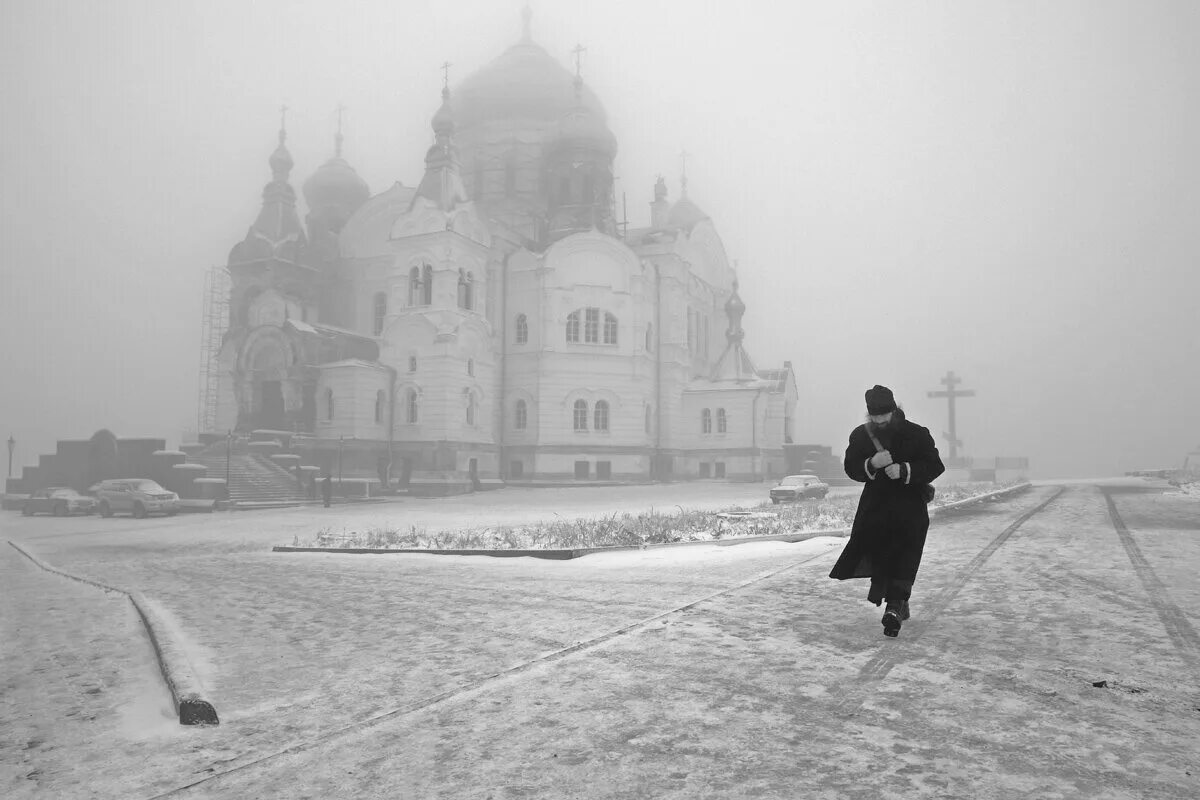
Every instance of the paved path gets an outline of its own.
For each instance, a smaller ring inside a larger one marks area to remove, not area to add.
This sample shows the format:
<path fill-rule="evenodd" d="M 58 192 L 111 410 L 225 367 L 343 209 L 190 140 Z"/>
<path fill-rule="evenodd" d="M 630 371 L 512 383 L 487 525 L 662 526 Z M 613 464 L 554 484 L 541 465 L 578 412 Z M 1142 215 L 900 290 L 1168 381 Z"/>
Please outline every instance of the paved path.
<path fill-rule="evenodd" d="M 458 557 L 270 554 L 252 529 L 162 524 L 83 531 L 75 521 L 5 519 L 3 532 L 61 568 L 146 592 L 178 624 L 223 716 L 219 728 L 173 730 L 131 741 L 112 705 L 94 712 L 105 739 L 92 738 L 68 710 L 74 700 L 27 664 L 70 654 L 111 671 L 113 684 L 139 685 L 132 610 L 96 601 L 97 590 L 48 576 L 5 554 L 0 574 L 18 602 L 4 605 L 5 628 L 36 626 L 51 602 L 82 610 L 25 645 L 48 655 L 6 658 L 6 702 L 31 707 L 52 747 L 34 755 L 14 747 L 34 723 L 0 722 L 5 793 L 28 797 L 35 782 L 56 797 L 309 797 L 318 798 L 703 797 L 1190 798 L 1200 795 L 1200 675 L 1194 625 L 1185 612 L 1199 605 L 1200 525 L 1194 498 L 1080 485 L 1041 488 L 968 516 L 936 520 L 913 602 L 915 615 L 897 640 L 886 640 L 862 582 L 833 582 L 825 578 L 841 541 L 691 548 L 593 556 L 568 562 Z"/>

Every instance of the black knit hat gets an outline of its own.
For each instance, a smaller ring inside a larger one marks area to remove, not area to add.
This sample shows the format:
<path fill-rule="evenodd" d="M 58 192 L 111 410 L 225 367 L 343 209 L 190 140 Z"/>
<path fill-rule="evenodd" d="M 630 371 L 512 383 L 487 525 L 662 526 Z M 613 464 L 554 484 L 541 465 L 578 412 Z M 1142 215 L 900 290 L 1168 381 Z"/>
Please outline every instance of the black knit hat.
<path fill-rule="evenodd" d="M 880 415 L 895 411 L 897 407 L 891 390 L 881 385 L 877 385 L 866 391 L 865 396 L 868 415 Z"/>

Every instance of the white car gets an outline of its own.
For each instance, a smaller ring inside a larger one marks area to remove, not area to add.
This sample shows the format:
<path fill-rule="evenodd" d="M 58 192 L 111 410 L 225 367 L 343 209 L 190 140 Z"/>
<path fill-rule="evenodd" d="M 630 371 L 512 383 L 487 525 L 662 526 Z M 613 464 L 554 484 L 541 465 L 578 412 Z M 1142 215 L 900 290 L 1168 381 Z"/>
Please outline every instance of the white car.
<path fill-rule="evenodd" d="M 118 512 L 127 512 L 138 518 L 143 518 L 152 513 L 161 513 L 172 517 L 180 511 L 179 495 L 164 488 L 154 481 L 147 479 L 110 479 L 102 481 L 89 489 L 97 499 L 97 510 L 102 517 L 109 517 Z"/>
<path fill-rule="evenodd" d="M 830 487 L 817 476 L 809 474 L 799 474 L 785 477 L 774 487 L 770 488 L 770 497 L 773 503 L 777 504 L 784 500 L 796 501 L 811 498 L 824 498 L 827 494 Z"/>

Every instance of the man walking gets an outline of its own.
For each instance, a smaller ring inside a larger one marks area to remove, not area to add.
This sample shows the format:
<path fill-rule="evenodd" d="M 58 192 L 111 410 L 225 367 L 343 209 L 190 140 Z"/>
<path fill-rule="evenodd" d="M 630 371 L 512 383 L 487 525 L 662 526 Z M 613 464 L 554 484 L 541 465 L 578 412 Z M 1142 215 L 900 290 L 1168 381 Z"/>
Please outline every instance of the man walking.
<path fill-rule="evenodd" d="M 834 579 L 871 578 L 868 600 L 877 606 L 886 601 L 882 622 L 886 636 L 897 637 L 903 620 L 909 619 L 909 599 L 920 562 L 929 525 L 927 502 L 932 495 L 929 484 L 945 471 L 934 440 L 928 429 L 907 420 L 889 388 L 877 384 L 865 394 L 868 420 L 851 432 L 844 460 L 845 473 L 853 480 L 864 483 L 849 540 L 829 576 Z"/>

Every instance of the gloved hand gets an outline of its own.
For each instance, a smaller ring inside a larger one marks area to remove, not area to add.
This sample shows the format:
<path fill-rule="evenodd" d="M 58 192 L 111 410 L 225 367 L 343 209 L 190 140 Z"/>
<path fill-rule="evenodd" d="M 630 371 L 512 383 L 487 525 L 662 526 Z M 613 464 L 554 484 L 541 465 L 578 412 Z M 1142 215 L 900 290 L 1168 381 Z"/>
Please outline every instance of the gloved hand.
<path fill-rule="evenodd" d="M 901 478 L 901 465 L 894 463 L 892 463 L 885 468 L 885 473 L 888 478 L 895 480 Z"/>
<path fill-rule="evenodd" d="M 873 469 L 877 470 L 885 467 L 892 463 L 892 458 L 890 452 L 886 450 L 878 451 L 870 460 L 870 463 Z"/>

